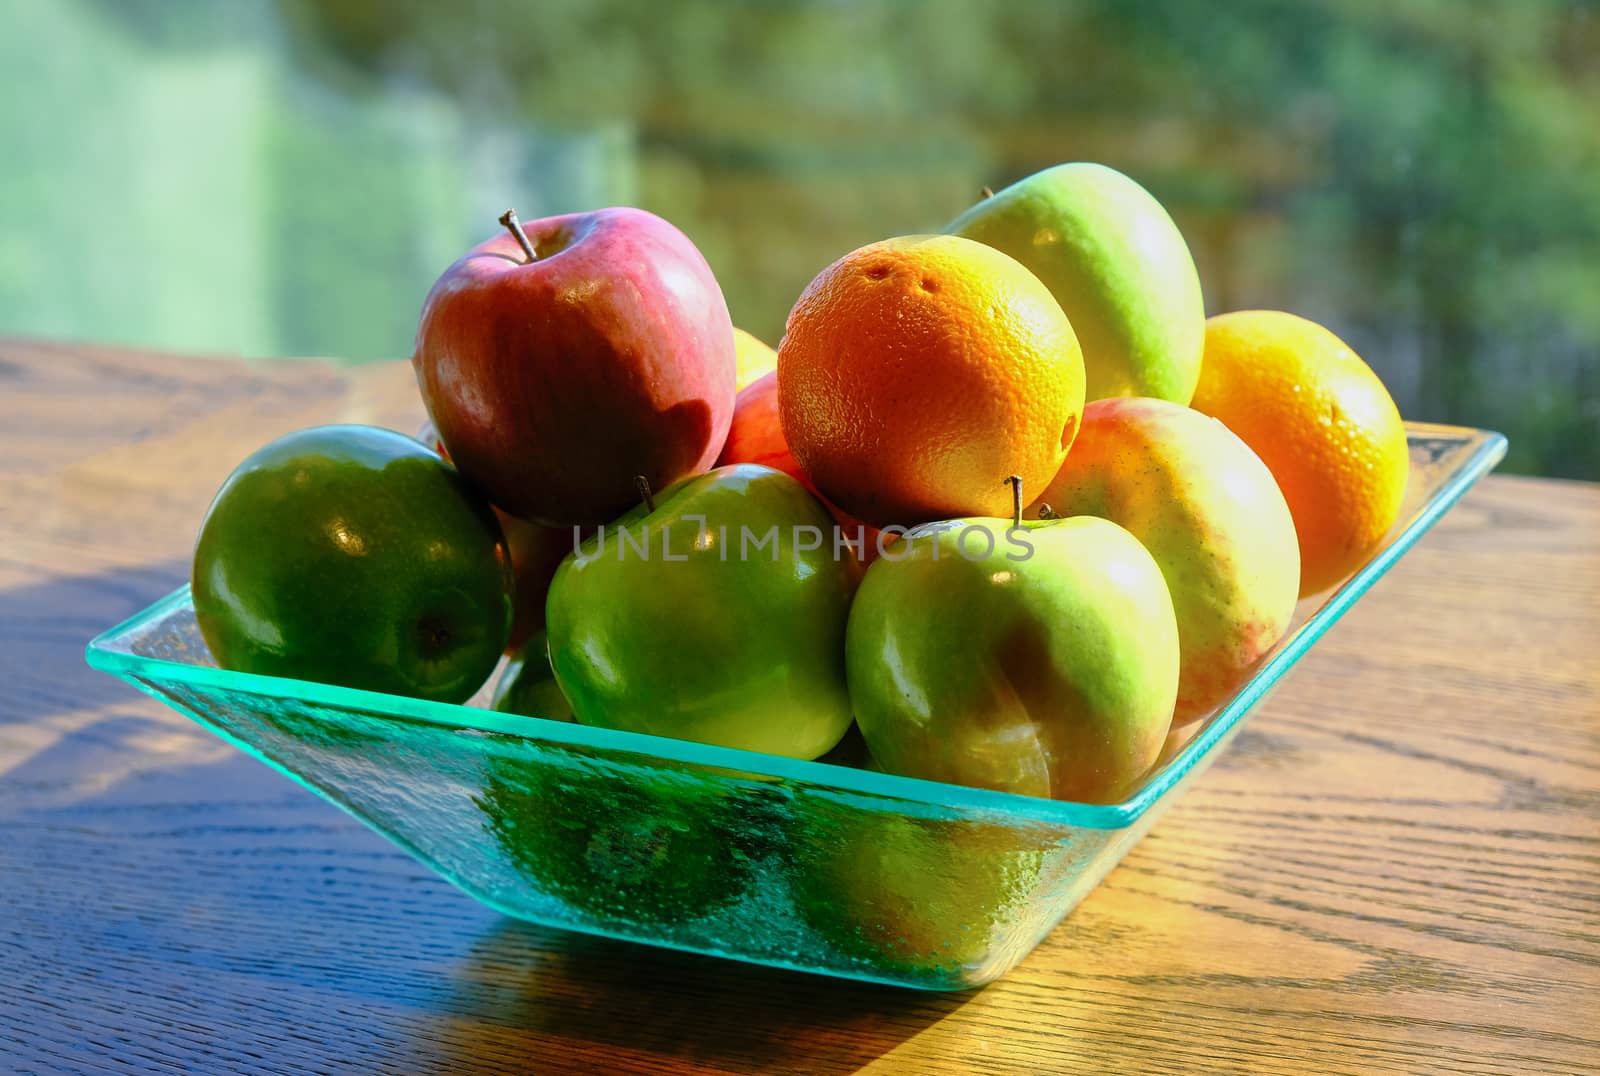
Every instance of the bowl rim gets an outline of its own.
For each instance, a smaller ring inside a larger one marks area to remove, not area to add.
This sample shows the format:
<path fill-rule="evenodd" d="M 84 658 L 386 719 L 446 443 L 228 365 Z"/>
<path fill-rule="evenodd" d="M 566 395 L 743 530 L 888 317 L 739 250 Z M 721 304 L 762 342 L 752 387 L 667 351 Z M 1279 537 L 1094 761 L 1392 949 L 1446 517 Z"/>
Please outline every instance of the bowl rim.
<path fill-rule="evenodd" d="M 1207 719 L 1199 732 L 1120 803 L 1092 804 L 1054 800 L 883 773 L 817 761 L 807 761 L 643 733 L 601 728 L 314 682 L 242 672 L 139 655 L 116 647 L 118 639 L 166 616 L 191 601 L 188 583 L 89 641 L 85 655 L 89 666 L 133 681 L 158 680 L 354 710 L 391 720 L 425 724 L 470 734 L 509 736 L 570 747 L 627 753 L 696 766 L 735 771 L 752 778 L 790 780 L 827 791 L 896 800 L 906 813 L 959 811 L 1015 821 L 1100 830 L 1119 830 L 1133 825 L 1189 772 L 1208 758 L 1307 651 L 1452 506 L 1505 456 L 1508 441 L 1501 433 L 1477 428 L 1406 422 L 1407 443 L 1420 439 L 1452 440 L 1468 454 L 1366 564 L 1338 587 L 1317 611 L 1285 637 L 1225 706 Z"/>

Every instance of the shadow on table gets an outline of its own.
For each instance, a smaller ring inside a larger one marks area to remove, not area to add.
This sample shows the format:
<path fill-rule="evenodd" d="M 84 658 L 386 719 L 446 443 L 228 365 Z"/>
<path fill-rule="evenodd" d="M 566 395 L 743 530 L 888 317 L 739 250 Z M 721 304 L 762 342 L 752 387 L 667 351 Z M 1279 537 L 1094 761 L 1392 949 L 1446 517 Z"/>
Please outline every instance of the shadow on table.
<path fill-rule="evenodd" d="M 0 694 L 0 725 L 8 721 L 33 721 L 62 712 L 90 710 L 136 697 L 131 688 L 110 676 L 90 670 L 83 653 L 90 639 L 169 593 L 188 579 L 188 559 L 172 559 L 134 567 L 122 567 L 94 574 L 60 576 L 0 590 L 0 679 L 8 688 Z"/>
<path fill-rule="evenodd" d="M 449 1043 L 463 1054 L 451 1060 L 465 1070 L 505 1063 L 508 1043 L 492 1030 L 501 1027 L 525 1050 L 530 1037 L 537 1040 L 539 1053 L 522 1061 L 533 1069 L 609 1071 L 624 1059 L 658 1056 L 726 1071 L 852 1073 L 971 1001 L 977 992 L 933 993 L 781 970 L 550 929 L 507 917 L 481 937 L 457 977 L 452 1010 L 488 1024 L 481 1035 Z"/>

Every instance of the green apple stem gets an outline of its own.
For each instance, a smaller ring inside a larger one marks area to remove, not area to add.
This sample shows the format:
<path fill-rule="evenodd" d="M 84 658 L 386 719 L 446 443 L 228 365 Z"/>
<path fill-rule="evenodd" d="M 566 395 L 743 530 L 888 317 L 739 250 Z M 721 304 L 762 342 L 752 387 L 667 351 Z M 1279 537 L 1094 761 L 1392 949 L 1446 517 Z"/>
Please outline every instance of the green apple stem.
<path fill-rule="evenodd" d="M 1007 477 L 1006 482 L 1012 486 L 1013 496 L 1013 525 L 1016 529 L 1021 527 L 1023 507 L 1021 477 L 1017 475 Z"/>
<path fill-rule="evenodd" d="M 654 512 L 656 508 L 650 483 L 645 475 L 636 475 L 635 480 L 636 486 L 649 512 Z"/>
<path fill-rule="evenodd" d="M 508 209 L 503 215 L 498 218 L 499 223 L 510 231 L 516 239 L 526 255 L 529 263 L 537 261 L 538 257 L 537 253 L 524 230 L 515 209 Z"/>
<path fill-rule="evenodd" d="M 993 197 L 995 193 L 991 187 L 987 185 L 980 188 L 980 196 L 982 200 L 987 200 Z"/>

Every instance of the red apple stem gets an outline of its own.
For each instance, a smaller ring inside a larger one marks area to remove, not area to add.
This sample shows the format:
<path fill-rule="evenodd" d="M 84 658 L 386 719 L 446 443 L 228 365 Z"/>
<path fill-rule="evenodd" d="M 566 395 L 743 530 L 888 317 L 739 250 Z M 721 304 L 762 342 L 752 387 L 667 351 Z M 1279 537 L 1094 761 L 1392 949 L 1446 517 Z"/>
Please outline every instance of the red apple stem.
<path fill-rule="evenodd" d="M 498 218 L 498 222 L 512 233 L 526 255 L 529 263 L 537 261 L 538 257 L 537 253 L 524 230 L 515 210 L 510 208 Z"/>
<path fill-rule="evenodd" d="M 987 200 L 994 197 L 995 192 L 990 186 L 984 185 L 980 190 L 980 196 L 982 200 Z"/>
<path fill-rule="evenodd" d="M 1007 477 L 1006 482 L 1012 486 L 1013 496 L 1013 524 L 1015 528 L 1020 528 L 1022 520 L 1023 505 L 1022 492 L 1022 479 L 1017 474 Z"/>
<path fill-rule="evenodd" d="M 644 475 L 636 475 L 635 480 L 636 486 L 649 512 L 654 512 L 656 508 L 650 483 Z"/>

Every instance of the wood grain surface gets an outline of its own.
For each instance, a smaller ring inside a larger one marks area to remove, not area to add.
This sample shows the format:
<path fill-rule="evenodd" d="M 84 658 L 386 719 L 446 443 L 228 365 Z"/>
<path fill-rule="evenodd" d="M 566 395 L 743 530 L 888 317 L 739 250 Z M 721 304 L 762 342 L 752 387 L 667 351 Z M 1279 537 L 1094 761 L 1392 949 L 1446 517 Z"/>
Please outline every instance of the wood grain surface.
<path fill-rule="evenodd" d="M 966 995 L 930 995 L 755 968 L 541 929 L 487 911 L 334 808 L 82 661 L 86 639 L 179 584 L 208 499 L 239 458 L 280 432 L 323 421 L 370 421 L 412 431 L 422 415 L 405 364 L 243 363 L 0 341 L 0 1071 L 665 1072 L 1600 1072 L 1600 487 L 1493 477 L 1472 493 L 1321 642 L 1219 762 L 1040 949 L 1004 980 Z"/>

